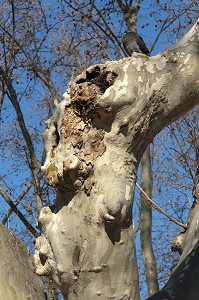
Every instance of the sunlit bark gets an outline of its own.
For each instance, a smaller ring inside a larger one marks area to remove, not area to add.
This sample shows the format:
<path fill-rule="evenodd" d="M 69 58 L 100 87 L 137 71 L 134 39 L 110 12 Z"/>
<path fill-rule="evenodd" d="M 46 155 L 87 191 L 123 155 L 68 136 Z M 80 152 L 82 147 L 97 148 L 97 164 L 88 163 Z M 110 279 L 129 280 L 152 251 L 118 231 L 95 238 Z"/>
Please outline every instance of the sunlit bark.
<path fill-rule="evenodd" d="M 70 84 L 69 88 L 55 114 L 47 123 L 47 129 L 44 135 L 45 146 L 47 155 L 46 162 L 43 168 L 48 183 L 57 189 L 57 198 L 54 207 L 46 207 L 41 210 L 39 224 L 42 234 L 36 241 L 35 260 L 38 274 L 50 276 L 61 290 L 66 299 L 107 299 L 111 297 L 118 299 L 138 299 L 135 284 L 137 270 L 133 269 L 134 255 L 134 242 L 131 211 L 132 207 L 132 198 L 139 162 L 147 146 L 159 131 L 186 112 L 199 102 L 199 40 L 198 27 L 196 23 L 188 34 L 175 45 L 163 53 L 153 57 L 137 54 L 130 58 L 91 67 L 81 74 Z"/>

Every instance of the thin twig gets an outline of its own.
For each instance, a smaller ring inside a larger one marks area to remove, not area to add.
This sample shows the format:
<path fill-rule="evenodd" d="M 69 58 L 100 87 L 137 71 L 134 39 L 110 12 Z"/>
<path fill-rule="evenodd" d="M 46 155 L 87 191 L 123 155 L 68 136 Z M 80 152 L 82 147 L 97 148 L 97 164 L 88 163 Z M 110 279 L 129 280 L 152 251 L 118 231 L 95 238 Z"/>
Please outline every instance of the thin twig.
<path fill-rule="evenodd" d="M 156 210 L 163 214 L 173 222 L 178 225 L 184 228 L 185 229 L 187 229 L 187 225 L 182 223 L 178 221 L 172 217 L 157 204 L 148 196 L 140 186 L 137 182 L 136 185 L 138 187 L 147 203 L 151 204 Z"/>
<path fill-rule="evenodd" d="M 31 70 L 35 75 L 35 76 L 39 78 L 44 85 L 44 86 L 48 88 L 50 92 L 54 99 L 54 106 L 57 107 L 59 103 L 57 93 L 54 85 L 50 75 L 50 71 L 45 68 L 41 67 L 36 67 L 34 61 L 28 53 L 20 43 L 18 39 L 17 39 L 5 28 L 0 24 L 0 27 L 4 33 L 10 37 L 15 43 L 26 57 L 28 62 L 29 62 L 29 66 L 27 69 L 27 70 Z"/>
<path fill-rule="evenodd" d="M 111 61 L 113 61 L 108 52 L 105 48 L 95 36 L 92 37 L 97 41 L 97 42 L 103 49 L 106 53 L 108 57 Z"/>

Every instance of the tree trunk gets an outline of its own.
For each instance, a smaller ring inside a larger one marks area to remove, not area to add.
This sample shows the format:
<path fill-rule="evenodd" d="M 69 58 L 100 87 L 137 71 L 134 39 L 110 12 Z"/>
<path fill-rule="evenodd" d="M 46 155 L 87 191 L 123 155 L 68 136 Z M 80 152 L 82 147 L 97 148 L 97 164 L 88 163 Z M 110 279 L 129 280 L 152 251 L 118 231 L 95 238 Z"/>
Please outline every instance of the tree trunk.
<path fill-rule="evenodd" d="M 140 234 L 142 254 L 144 263 L 148 293 L 148 296 L 151 296 L 159 291 L 157 271 L 156 263 L 152 245 L 152 239 L 151 235 L 152 225 L 152 208 L 141 195 L 141 229 Z M 141 160 L 141 187 L 151 199 L 152 193 L 152 172 L 151 167 L 150 148 L 150 144 L 146 150 Z"/>
<path fill-rule="evenodd" d="M 41 279 L 35 274 L 34 269 L 33 260 L 31 255 L 25 246 L 15 235 L 0 223 L 1 238 L 0 249 L 0 271 L 0 299 L 13 300 L 13 299 L 28 300 L 26 299 L 42 300 L 46 299 L 44 286 Z"/>
<path fill-rule="evenodd" d="M 57 197 L 54 207 L 46 207 L 41 210 L 38 222 L 42 232 L 36 241 L 35 261 L 38 274 L 45 274 L 50 276 L 61 290 L 65 298 L 70 300 L 77 299 L 138 299 L 137 272 L 135 268 L 134 241 L 132 222 L 132 198 L 139 162 L 147 146 L 159 131 L 186 112 L 199 102 L 199 75 L 198 71 L 199 49 L 198 27 L 196 24 L 188 34 L 177 44 L 165 52 L 154 57 L 149 57 L 142 54 L 136 54 L 130 58 L 91 67 L 75 79 L 71 84 L 55 114 L 47 123 L 47 129 L 44 135 L 44 139 L 47 157 L 43 169 L 48 183 L 57 189 Z"/>

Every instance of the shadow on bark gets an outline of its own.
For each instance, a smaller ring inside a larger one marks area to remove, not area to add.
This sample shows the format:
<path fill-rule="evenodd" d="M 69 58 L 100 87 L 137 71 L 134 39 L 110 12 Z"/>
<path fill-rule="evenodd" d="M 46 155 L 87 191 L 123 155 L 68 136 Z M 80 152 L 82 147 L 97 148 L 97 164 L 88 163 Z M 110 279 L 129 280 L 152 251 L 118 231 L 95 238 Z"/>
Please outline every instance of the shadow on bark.
<path fill-rule="evenodd" d="M 193 249 L 176 269 L 165 286 L 161 291 L 146 300 L 165 300 L 169 299 L 182 300 L 194 300 L 199 299 L 199 245 L 198 241 Z"/>
<path fill-rule="evenodd" d="M 30 253 L 22 242 L 9 230 L 0 223 L 1 244 L 0 242 L 0 258 L 1 256 L 0 265 L 0 299 L 4 299 L 9 300 L 18 299 L 25 300 L 29 299 L 42 300 L 46 299 L 45 294 L 44 286 L 41 279 L 34 271 L 33 259 Z"/>

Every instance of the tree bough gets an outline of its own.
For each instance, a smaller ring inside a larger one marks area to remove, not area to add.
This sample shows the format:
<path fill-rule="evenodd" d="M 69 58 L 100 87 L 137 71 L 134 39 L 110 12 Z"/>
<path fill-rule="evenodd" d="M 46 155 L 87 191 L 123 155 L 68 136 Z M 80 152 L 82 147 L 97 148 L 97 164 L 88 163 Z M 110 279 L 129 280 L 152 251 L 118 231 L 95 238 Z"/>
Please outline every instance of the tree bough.
<path fill-rule="evenodd" d="M 199 101 L 199 26 L 197 22 L 183 39 L 166 51 L 153 57 L 135 53 L 132 57 L 91 67 L 76 78 L 70 85 L 54 115 L 47 123 L 47 128 L 44 137 L 46 153 L 46 161 L 43 167 L 47 182 L 57 189 L 57 196 L 53 207 L 42 209 L 38 223 L 41 229 L 41 234 L 36 243 L 35 260 L 38 274 L 48 275 L 54 280 L 66 299 L 116 299 L 139 299 L 138 284 L 138 277 L 136 265 L 132 218 L 132 210 L 133 194 L 137 172 L 139 162 L 147 146 L 159 131 L 196 105 Z"/>

